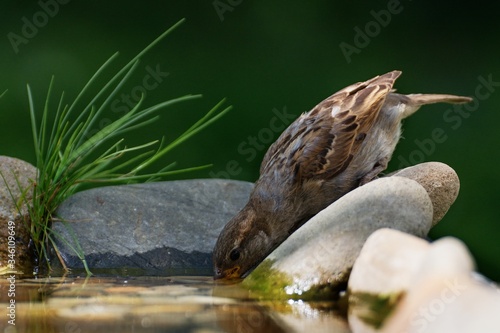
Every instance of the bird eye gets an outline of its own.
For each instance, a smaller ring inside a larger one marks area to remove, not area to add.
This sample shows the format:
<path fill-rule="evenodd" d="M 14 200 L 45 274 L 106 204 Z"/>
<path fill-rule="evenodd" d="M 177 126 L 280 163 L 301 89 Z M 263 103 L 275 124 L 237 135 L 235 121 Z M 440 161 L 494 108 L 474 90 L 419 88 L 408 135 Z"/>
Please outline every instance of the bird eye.
<path fill-rule="evenodd" d="M 239 249 L 235 248 L 237 249 L 234 249 L 230 252 L 229 257 L 232 261 L 235 261 L 239 259 L 240 257 L 240 253 Z"/>

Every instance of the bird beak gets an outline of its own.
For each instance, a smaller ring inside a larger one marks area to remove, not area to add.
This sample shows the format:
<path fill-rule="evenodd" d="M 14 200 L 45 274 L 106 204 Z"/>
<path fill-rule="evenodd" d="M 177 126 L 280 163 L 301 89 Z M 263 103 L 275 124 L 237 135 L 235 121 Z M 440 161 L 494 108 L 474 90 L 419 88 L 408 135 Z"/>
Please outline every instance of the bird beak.
<path fill-rule="evenodd" d="M 221 279 L 222 280 L 231 280 L 240 279 L 240 273 L 239 275 L 240 270 L 240 266 L 236 266 L 231 268 L 224 271 L 217 270 L 214 279 L 217 280 Z"/>

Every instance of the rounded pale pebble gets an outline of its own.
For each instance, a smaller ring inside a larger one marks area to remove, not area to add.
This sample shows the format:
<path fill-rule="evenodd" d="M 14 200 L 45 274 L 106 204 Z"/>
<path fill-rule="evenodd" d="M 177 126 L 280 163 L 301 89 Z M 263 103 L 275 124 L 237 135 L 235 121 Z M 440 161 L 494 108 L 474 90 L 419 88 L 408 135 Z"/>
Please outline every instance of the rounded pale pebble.
<path fill-rule="evenodd" d="M 409 234 L 396 230 L 383 228 L 376 231 L 370 235 L 363 246 L 359 255 L 354 264 L 348 283 L 348 319 L 351 329 L 355 332 L 376 332 L 376 326 L 384 321 L 391 308 L 396 304 L 398 299 L 410 288 L 430 246 L 427 241 Z"/>
<path fill-rule="evenodd" d="M 384 325 L 382 331 L 387 333 L 406 332 L 412 333 L 423 332 L 496 332 L 500 326 L 500 292 L 489 284 L 476 280 L 473 276 L 474 261 L 465 245 L 457 239 L 448 237 L 434 242 L 425 255 L 421 269 L 415 276 L 415 280 L 406 295 Z"/>
<path fill-rule="evenodd" d="M 469 275 L 475 268 L 475 263 L 468 249 L 463 242 L 456 238 L 450 237 L 446 237 L 435 241 L 431 245 L 428 252 L 426 253 L 418 272 L 415 276 L 412 285 L 418 284 L 419 280 L 425 279 L 430 275 L 436 275 L 453 277 L 459 275 Z"/>
<path fill-rule="evenodd" d="M 497 315 L 500 311 L 500 291 L 490 284 L 478 281 L 473 275 L 474 261 L 465 245 L 455 238 L 447 237 L 428 245 L 420 239 L 391 230 L 377 230 L 366 242 L 354 266 L 349 283 L 349 323 L 353 332 L 362 333 L 383 331 L 387 333 L 406 332 L 452 332 L 491 331 L 500 325 L 500 321 Z M 397 261 L 401 264 L 400 271 L 389 271 L 387 267 L 395 269 Z M 384 314 L 392 313 L 387 319 Z M 385 255 L 386 261 L 381 260 Z M 408 252 L 413 253 L 410 258 Z"/>
<path fill-rule="evenodd" d="M 434 214 L 432 224 L 434 226 L 442 219 L 456 199 L 458 195 L 460 187 L 460 181 L 458 176 L 454 169 L 444 163 L 436 162 L 427 162 L 403 169 L 390 174 L 389 176 L 394 176 L 405 177 L 416 181 L 426 189 L 433 204 Z"/>
<path fill-rule="evenodd" d="M 375 180 L 347 194 L 316 215 L 294 233 L 263 261 L 243 282 L 244 286 L 267 298 L 313 298 L 330 297 L 329 293 L 337 293 L 339 288 L 344 288 L 353 264 L 367 237 L 376 230 L 382 228 L 392 228 L 422 237 L 426 236 L 431 227 L 432 215 L 432 204 L 424 188 L 415 181 L 401 177 L 389 177 Z"/>
<path fill-rule="evenodd" d="M 355 262 L 349 280 L 348 287 L 350 293 L 363 292 L 367 293 L 382 294 L 396 293 L 407 290 L 414 279 L 415 275 L 422 263 L 423 258 L 430 246 L 428 242 L 418 237 L 396 230 L 384 228 L 376 231 L 370 235 L 363 246 L 359 255 Z"/>

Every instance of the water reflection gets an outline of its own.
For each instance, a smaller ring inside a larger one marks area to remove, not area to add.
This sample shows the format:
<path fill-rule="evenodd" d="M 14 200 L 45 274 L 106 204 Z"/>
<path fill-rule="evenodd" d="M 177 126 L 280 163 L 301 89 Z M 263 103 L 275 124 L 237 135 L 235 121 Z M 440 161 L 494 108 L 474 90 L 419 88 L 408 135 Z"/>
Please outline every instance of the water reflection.
<path fill-rule="evenodd" d="M 28 332 L 32 333 L 131 332 L 141 333 L 158 332 L 260 332 L 349 332 L 344 319 L 337 314 L 336 305 L 332 302 L 310 303 L 300 301 L 268 302 L 261 302 L 250 299 L 244 290 L 239 290 L 237 286 L 214 286 L 212 277 L 148 277 L 115 278 L 103 277 L 80 278 L 76 277 L 18 280 L 16 286 L 16 326 L 8 325 L 4 312 L 9 301 L 8 284 L 3 276 L 0 281 L 0 297 L 1 307 L 0 333 L 11 333 Z"/>

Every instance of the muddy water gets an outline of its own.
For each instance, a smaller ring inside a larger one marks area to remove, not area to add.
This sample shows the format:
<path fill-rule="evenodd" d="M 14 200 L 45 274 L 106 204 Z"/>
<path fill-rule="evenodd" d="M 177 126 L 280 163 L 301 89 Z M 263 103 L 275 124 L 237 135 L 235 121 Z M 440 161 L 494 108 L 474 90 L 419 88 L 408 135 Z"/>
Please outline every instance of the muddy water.
<path fill-rule="evenodd" d="M 97 333 L 124 332 L 197 332 L 201 333 L 216 332 L 349 332 L 346 322 L 338 313 L 336 304 L 328 302 L 309 302 L 295 301 L 265 302 L 251 299 L 247 293 L 236 286 L 225 286 L 215 285 L 211 277 L 150 277 L 73 277 L 26 279 L 13 281 L 6 279 L 10 276 L 0 276 L 0 333 L 74 333 L 93 332 Z"/>

